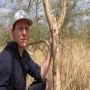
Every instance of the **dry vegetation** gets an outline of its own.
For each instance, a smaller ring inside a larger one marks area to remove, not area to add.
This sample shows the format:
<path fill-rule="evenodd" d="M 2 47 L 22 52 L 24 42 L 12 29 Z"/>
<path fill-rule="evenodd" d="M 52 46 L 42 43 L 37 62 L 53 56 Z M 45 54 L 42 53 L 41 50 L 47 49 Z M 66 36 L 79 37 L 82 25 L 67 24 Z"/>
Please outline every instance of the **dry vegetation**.
<path fill-rule="evenodd" d="M 90 49 L 89 45 L 86 44 L 75 39 L 76 40 L 64 40 L 63 43 L 64 46 L 63 47 L 60 43 L 60 57 L 57 58 L 60 58 L 60 62 L 58 62 L 57 64 L 58 66 L 58 63 L 60 63 L 60 75 L 61 79 L 60 84 L 61 82 L 61 89 L 59 90 L 90 90 L 90 51 L 89 47 Z M 34 61 L 38 63 L 40 66 L 43 61 L 45 56 L 44 55 L 41 51 L 37 50 L 38 51 L 32 52 L 30 50 L 30 54 Z M 53 61 L 51 64 L 50 70 L 47 76 L 47 77 L 51 82 L 53 81 L 52 78 L 53 77 L 52 72 L 52 65 Z M 27 76 L 27 88 L 29 85 L 33 80 L 34 79 L 29 76 Z M 1 47 L 0 49 L 1 51 Z"/>
<path fill-rule="evenodd" d="M 60 62 L 58 62 L 57 64 L 58 66 L 58 63 L 60 63 L 60 71 L 61 83 L 60 81 L 61 85 L 61 89 L 59 90 L 90 90 L 90 65 L 89 60 L 90 62 L 90 54 L 89 45 L 86 44 L 75 39 L 76 40 L 72 39 L 74 40 L 64 40 L 63 43 L 64 46 L 60 45 L 60 57 L 57 58 L 60 58 Z M 37 50 L 38 51 L 32 52 L 30 53 L 32 57 L 35 61 L 35 62 L 39 63 L 39 66 L 44 59 L 44 56 L 41 51 Z M 47 77 L 52 83 L 52 76 L 53 78 L 52 71 L 52 62 L 51 65 L 50 70 L 47 76 Z M 28 76 L 27 79 L 27 86 L 34 80 Z"/>
<path fill-rule="evenodd" d="M 89 65 L 90 57 L 90 51 L 88 45 L 84 43 L 76 41 L 77 40 L 69 40 L 64 42 L 67 44 L 64 44 L 66 48 L 65 48 L 61 46 L 61 50 L 59 51 L 61 51 L 60 60 L 60 68 L 61 82 L 61 86 L 62 86 L 61 90 L 85 90 L 86 88 L 90 90 L 89 81 L 90 73 L 89 75 L 90 71 L 89 69 L 90 67 L 90 63 Z M 69 43 L 66 43 L 67 42 Z"/>

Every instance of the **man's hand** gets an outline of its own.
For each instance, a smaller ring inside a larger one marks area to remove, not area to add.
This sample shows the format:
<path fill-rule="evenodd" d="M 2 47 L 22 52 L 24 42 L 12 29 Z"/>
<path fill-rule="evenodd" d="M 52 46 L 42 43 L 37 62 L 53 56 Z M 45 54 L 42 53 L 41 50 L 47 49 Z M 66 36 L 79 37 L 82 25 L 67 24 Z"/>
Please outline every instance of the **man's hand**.
<path fill-rule="evenodd" d="M 50 65 L 51 59 L 53 55 L 53 32 L 54 31 L 50 30 L 50 37 L 49 41 L 50 39 L 49 43 L 50 43 L 47 54 L 43 63 L 41 66 L 41 76 L 42 80 L 45 79 L 46 76 L 48 72 Z"/>

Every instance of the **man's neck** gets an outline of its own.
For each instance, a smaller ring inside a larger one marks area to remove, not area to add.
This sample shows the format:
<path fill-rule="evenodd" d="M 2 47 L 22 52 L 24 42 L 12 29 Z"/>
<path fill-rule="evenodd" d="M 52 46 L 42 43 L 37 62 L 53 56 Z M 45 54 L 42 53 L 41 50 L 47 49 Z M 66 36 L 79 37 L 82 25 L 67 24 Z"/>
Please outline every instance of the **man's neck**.
<path fill-rule="evenodd" d="M 24 48 L 18 47 L 18 50 L 21 57 L 22 57 Z"/>

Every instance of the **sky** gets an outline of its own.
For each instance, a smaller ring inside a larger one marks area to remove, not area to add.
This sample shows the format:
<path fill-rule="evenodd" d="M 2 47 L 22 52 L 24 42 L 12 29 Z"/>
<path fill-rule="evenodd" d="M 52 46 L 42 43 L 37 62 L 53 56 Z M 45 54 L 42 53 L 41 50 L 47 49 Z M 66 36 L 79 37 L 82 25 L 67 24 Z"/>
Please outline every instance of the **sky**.
<path fill-rule="evenodd" d="M 0 0 L 0 14 L 6 15 L 10 12 L 10 8 L 12 8 L 12 6 L 11 5 L 7 5 L 7 8 L 3 7 L 3 9 L 1 5 L 6 1 L 4 0 Z M 90 0 L 79 0 L 79 2 L 77 4 L 78 8 L 80 5 L 82 11 L 83 10 L 87 10 L 85 9 L 90 8 L 90 3 L 86 5 L 85 3 L 89 1 L 90 1 Z M 44 11 L 42 7 L 40 5 L 40 9 L 38 10 L 39 14 L 40 15 L 44 15 L 44 12 L 42 11 Z M 35 14 L 35 7 L 34 6 L 32 13 L 31 11 L 32 16 L 31 14 L 30 18 L 34 18 Z M 84 16 L 84 19 L 90 19 L 90 16 L 86 16 L 88 15 Z M 5 0 L 8 1 L 10 0 Z M 26 3 L 26 0 L 25 1 Z"/>
<path fill-rule="evenodd" d="M 3 4 L 5 0 L 0 0 L 0 14 L 2 14 L 4 12 L 6 14 L 10 11 L 8 9 L 3 7 L 2 9 L 2 4 Z"/>
<path fill-rule="evenodd" d="M 82 7 L 83 11 L 84 10 L 88 8 L 90 8 L 90 3 L 89 1 L 89 4 L 85 5 L 87 4 L 84 4 L 90 0 L 79 0 L 78 4 L 77 5 L 81 7 Z M 5 0 L 0 0 L 0 9 L 2 9 L 1 6 L 5 1 Z M 8 5 L 8 6 L 10 10 L 10 6 L 12 5 Z M 7 1 L 9 0 L 6 0 Z M 25 1 L 26 3 L 26 0 Z M 6 11 L 6 10 L 5 9 L 5 11 Z"/>
<path fill-rule="evenodd" d="M 0 4 L 1 4 L 6 0 L 0 0 Z"/>

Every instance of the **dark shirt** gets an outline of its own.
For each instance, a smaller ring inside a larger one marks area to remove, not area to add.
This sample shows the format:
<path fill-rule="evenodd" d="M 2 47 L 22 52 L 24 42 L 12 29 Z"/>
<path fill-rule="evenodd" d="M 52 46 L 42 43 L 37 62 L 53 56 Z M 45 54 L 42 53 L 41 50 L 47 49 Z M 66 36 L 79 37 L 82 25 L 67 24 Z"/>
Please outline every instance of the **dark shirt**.
<path fill-rule="evenodd" d="M 21 89 L 24 90 L 26 86 L 26 79 L 24 78 L 24 74 L 19 62 L 16 59 L 9 51 L 4 49 L 0 54 L 0 90 L 15 90 L 15 87 L 21 90 Z M 23 53 L 21 60 L 23 63 L 26 70 L 26 73 L 31 75 L 33 77 L 38 80 L 41 80 L 40 69 L 39 65 L 38 65 L 32 60 L 30 56 L 26 50 L 24 50 Z M 7 45 L 7 46 L 9 45 L 13 47 L 19 56 L 20 56 L 18 51 L 18 47 L 17 43 L 13 42 L 9 42 Z"/>

